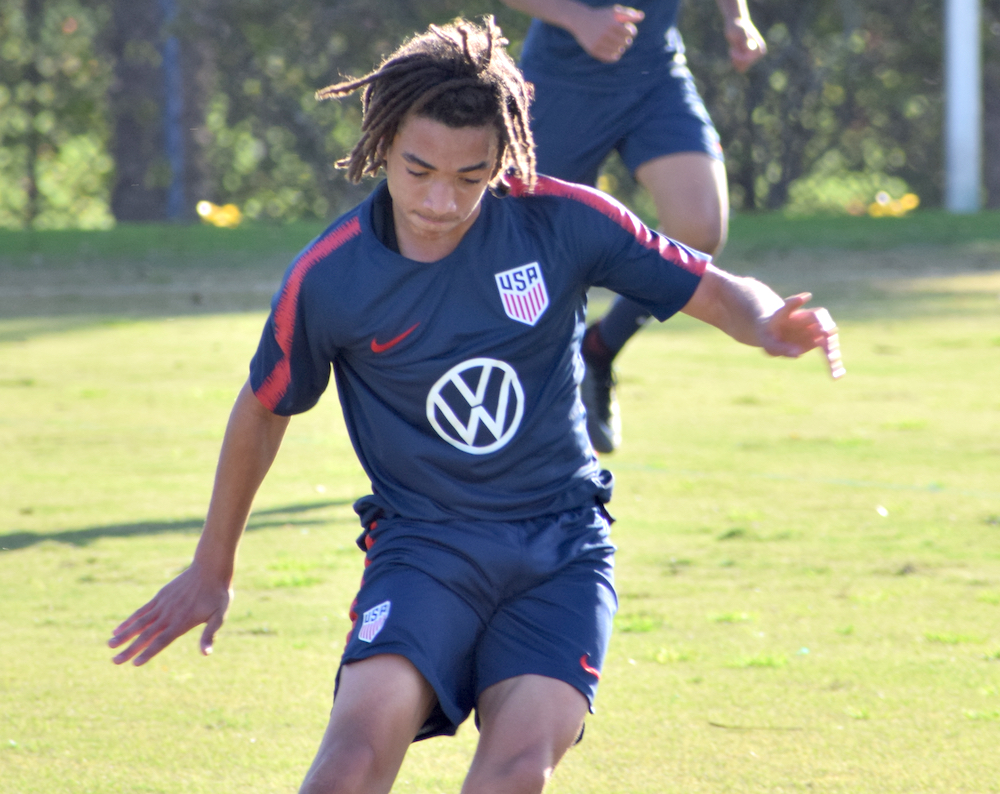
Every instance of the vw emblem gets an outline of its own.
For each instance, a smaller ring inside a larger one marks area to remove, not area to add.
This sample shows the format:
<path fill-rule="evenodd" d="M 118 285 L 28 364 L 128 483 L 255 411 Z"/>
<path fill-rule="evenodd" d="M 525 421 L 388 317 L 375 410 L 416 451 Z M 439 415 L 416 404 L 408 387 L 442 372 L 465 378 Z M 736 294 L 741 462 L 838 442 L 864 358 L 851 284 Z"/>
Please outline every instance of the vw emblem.
<path fill-rule="evenodd" d="M 474 358 L 456 365 L 444 374 L 432 387 L 427 397 L 426 410 L 428 419 L 435 430 L 444 440 L 462 451 L 476 455 L 486 454 L 506 446 L 517 430 L 524 413 L 524 392 L 514 369 L 505 362 L 488 358 Z"/>

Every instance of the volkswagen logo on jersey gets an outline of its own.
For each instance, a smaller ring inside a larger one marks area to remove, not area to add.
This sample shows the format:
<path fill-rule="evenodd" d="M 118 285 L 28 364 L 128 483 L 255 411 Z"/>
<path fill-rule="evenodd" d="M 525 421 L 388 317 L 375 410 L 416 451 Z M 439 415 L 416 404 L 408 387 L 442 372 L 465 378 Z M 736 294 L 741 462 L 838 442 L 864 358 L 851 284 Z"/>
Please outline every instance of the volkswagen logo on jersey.
<path fill-rule="evenodd" d="M 549 299 L 539 263 L 535 262 L 494 275 L 507 316 L 520 322 L 533 326 L 548 307 Z"/>
<path fill-rule="evenodd" d="M 491 453 L 505 446 L 517 431 L 524 413 L 524 392 L 514 369 L 505 362 L 488 358 L 474 358 L 454 366 L 436 382 L 428 394 L 426 405 L 427 417 L 436 432 L 448 443 L 465 452 L 476 455 Z"/>

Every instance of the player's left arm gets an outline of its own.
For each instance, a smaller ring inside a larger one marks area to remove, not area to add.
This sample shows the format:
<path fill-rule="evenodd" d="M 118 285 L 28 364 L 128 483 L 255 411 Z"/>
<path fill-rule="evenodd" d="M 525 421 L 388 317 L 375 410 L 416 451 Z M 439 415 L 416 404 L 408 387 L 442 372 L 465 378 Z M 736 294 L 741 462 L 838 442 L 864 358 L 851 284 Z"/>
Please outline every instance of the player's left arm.
<path fill-rule="evenodd" d="M 742 343 L 763 348 L 770 355 L 796 358 L 817 347 L 824 351 L 832 376 L 837 379 L 845 373 L 840 354 L 837 328 L 827 310 L 822 308 L 808 309 L 802 308 L 813 297 L 806 292 L 783 299 L 769 287 L 753 278 L 735 276 L 709 264 L 699 286 L 683 310 L 687 314 L 715 326 Z"/>
<path fill-rule="evenodd" d="M 746 0 L 715 0 L 723 18 L 725 36 L 729 46 L 729 55 L 734 68 L 741 73 L 745 72 L 767 52 L 766 42 L 751 20 Z"/>

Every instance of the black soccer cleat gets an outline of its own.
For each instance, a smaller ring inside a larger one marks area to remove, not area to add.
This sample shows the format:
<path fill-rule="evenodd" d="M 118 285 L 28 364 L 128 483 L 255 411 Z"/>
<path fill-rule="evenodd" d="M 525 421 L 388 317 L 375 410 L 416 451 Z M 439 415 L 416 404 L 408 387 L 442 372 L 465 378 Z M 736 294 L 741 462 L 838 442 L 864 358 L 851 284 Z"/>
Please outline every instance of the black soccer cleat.
<path fill-rule="evenodd" d="M 612 452 L 621 444 L 621 421 L 619 407 L 615 392 L 616 378 L 611 364 L 599 362 L 584 349 L 585 373 L 580 387 L 582 401 L 586 410 L 587 431 L 592 445 L 597 452 L 606 453 Z"/>

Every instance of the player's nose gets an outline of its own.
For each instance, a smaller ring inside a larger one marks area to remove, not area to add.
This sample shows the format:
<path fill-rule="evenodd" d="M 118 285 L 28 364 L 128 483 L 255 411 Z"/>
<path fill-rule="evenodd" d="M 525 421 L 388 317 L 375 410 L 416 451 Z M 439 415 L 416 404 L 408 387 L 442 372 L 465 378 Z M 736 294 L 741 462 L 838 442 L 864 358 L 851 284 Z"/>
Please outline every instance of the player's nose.
<path fill-rule="evenodd" d="M 424 197 L 424 208 L 436 216 L 444 216 L 454 213 L 457 209 L 456 192 L 454 187 L 443 180 L 433 180 Z"/>

